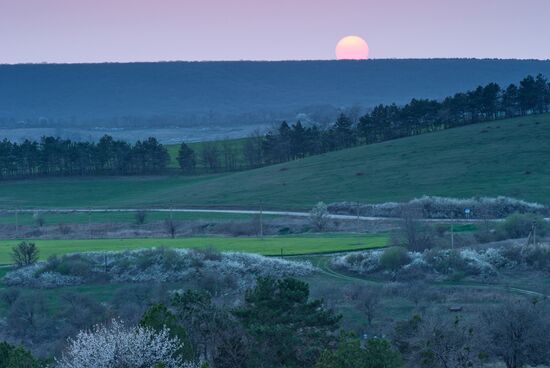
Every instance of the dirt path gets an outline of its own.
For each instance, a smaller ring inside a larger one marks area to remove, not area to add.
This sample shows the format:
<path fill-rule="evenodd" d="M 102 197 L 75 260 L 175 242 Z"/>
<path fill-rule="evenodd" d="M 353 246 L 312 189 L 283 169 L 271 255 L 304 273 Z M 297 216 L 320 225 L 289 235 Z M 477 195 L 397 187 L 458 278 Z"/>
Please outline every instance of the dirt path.
<path fill-rule="evenodd" d="M 514 293 L 543 298 L 548 298 L 550 296 L 542 293 L 531 290 L 515 287 L 511 287 L 496 285 L 490 285 L 478 283 L 463 283 L 459 282 L 450 284 L 439 282 L 431 282 L 430 285 L 443 288 L 459 288 L 482 289 L 486 289 L 510 293 Z M 327 256 L 321 256 L 324 257 L 314 264 L 319 268 L 322 273 L 330 277 L 337 278 L 345 281 L 365 283 L 375 285 L 380 285 L 387 282 L 370 280 L 356 276 L 344 274 L 334 270 L 330 265 L 330 258 Z"/>

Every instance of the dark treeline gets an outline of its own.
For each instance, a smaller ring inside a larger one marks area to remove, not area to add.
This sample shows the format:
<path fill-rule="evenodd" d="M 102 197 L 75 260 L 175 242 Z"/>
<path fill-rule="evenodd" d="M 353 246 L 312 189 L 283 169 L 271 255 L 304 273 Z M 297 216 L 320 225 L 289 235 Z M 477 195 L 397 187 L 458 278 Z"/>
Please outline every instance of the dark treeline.
<path fill-rule="evenodd" d="M 152 174 L 164 172 L 169 162 L 169 155 L 166 149 L 155 138 L 139 141 L 133 145 L 122 141 L 115 140 L 109 136 L 104 136 L 98 143 L 78 142 L 51 137 L 43 137 L 39 142 L 26 140 L 20 144 L 11 142 L 7 140 L 0 141 L 0 178 L 11 178 L 37 176 L 73 175 L 77 176 L 90 175 L 123 175 Z"/>
<path fill-rule="evenodd" d="M 235 144 L 229 141 L 202 144 L 200 152 L 195 152 L 183 143 L 177 158 L 183 173 L 197 172 L 199 167 L 209 172 L 231 171 L 259 167 L 351 147 L 362 144 L 368 144 L 476 123 L 512 117 L 548 112 L 550 104 L 550 85 L 543 75 L 525 77 L 517 86 L 513 84 L 503 89 L 494 82 L 441 100 L 414 99 L 404 106 L 390 105 L 379 105 L 363 116 L 353 113 L 341 114 L 333 124 L 326 126 L 303 124 L 299 121 L 294 124 L 282 123 L 263 134 L 257 133 L 251 136 L 241 144 Z M 170 159 L 167 150 L 153 137 L 132 145 L 105 135 L 98 143 L 78 142 L 51 137 L 43 137 L 39 142 L 26 140 L 22 143 L 15 143 L 5 140 L 0 142 L 0 179 L 39 176 L 130 175 L 166 173 Z"/>
<path fill-rule="evenodd" d="M 539 74 L 537 77 L 529 76 L 523 79 L 518 85 L 512 84 L 504 89 L 494 82 L 467 92 L 458 93 L 442 100 L 414 99 L 404 106 L 394 104 L 377 106 L 364 116 L 356 117 L 351 114 L 341 114 L 333 125 L 326 127 L 315 125 L 304 126 L 300 121 L 290 126 L 286 121 L 271 129 L 265 134 L 255 134 L 249 137 L 237 153 L 223 147 L 205 146 L 202 151 L 196 153 L 183 143 L 180 151 L 179 160 L 180 166 L 184 172 L 194 172 L 197 160 L 210 171 L 229 171 L 241 168 L 251 168 L 278 163 L 364 144 L 369 144 L 487 121 L 548 112 L 550 105 L 550 85 L 545 77 Z M 242 156 L 240 167 L 236 167 L 236 161 L 227 157 Z"/>

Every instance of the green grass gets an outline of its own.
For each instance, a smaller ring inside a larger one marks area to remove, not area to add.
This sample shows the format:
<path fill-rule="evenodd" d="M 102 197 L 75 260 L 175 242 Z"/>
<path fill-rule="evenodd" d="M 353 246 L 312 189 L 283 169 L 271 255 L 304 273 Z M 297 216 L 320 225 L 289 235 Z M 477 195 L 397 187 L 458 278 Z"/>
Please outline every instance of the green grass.
<path fill-rule="evenodd" d="M 309 209 L 317 202 L 353 201 L 372 202 L 401 201 L 424 195 L 460 197 L 505 195 L 532 201 L 547 202 L 550 195 L 550 114 L 479 124 L 401 139 L 368 146 L 363 146 L 245 172 L 189 177 L 122 177 L 41 179 L 0 183 L 0 207 L 79 207 L 196 206 L 257 208 L 261 200 L 266 208 Z"/>
<path fill-rule="evenodd" d="M 65 212 L 61 213 L 45 212 L 39 215 L 45 221 L 44 226 L 60 224 L 84 224 L 89 222 L 94 223 L 135 223 L 136 219 L 136 214 L 131 212 L 93 212 L 89 213 L 79 212 Z M 171 217 L 175 220 L 252 220 L 255 215 L 226 213 L 173 212 L 171 216 L 168 212 L 164 212 L 146 211 L 146 222 L 162 221 Z M 37 225 L 37 219 L 33 213 L 18 213 L 16 218 L 16 214 L 12 212 L 10 213 L 0 213 L 0 225 L 13 225 L 17 222 L 20 225 Z M 277 216 L 264 216 L 269 219 Z"/>
<path fill-rule="evenodd" d="M 265 255 L 281 255 L 281 250 L 284 255 L 322 253 L 358 250 L 385 246 L 388 241 L 387 235 L 324 234 L 322 235 L 294 236 L 286 236 L 266 237 L 262 240 L 258 238 L 212 237 L 200 237 L 169 239 L 156 238 L 148 239 L 96 239 L 74 240 L 38 240 L 34 241 L 39 249 L 41 259 L 46 259 L 52 255 L 60 255 L 69 253 L 91 251 L 118 251 L 154 247 L 190 248 L 205 247 L 212 247 L 222 251 L 233 251 L 255 253 Z M 0 264 L 7 264 L 11 262 L 11 248 L 20 241 L 14 240 L 0 241 Z"/>

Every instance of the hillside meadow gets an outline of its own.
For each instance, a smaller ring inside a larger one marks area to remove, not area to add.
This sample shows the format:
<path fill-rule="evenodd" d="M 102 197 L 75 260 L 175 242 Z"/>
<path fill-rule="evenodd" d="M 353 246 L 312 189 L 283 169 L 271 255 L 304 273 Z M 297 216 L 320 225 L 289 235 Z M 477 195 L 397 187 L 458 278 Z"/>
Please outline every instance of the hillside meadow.
<path fill-rule="evenodd" d="M 473 125 L 339 151 L 244 172 L 191 176 L 71 178 L 56 178 L 21 181 L 7 181 L 0 184 L 0 206 L 5 208 L 138 207 L 166 207 L 175 206 L 257 208 L 260 204 L 273 209 L 309 209 L 317 202 L 355 201 L 370 202 L 402 201 L 425 195 L 457 197 L 488 196 L 502 195 L 546 203 L 550 197 L 550 144 L 550 114 L 546 114 Z"/>

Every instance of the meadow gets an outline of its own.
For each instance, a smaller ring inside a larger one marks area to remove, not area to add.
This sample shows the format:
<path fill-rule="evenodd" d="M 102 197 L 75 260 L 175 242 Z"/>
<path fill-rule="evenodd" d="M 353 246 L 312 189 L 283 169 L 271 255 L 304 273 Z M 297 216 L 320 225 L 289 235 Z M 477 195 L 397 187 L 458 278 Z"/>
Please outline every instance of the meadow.
<path fill-rule="evenodd" d="M 93 251 L 120 251 L 156 247 L 181 248 L 201 248 L 210 247 L 222 251 L 229 251 L 253 253 L 271 256 L 312 254 L 351 251 L 383 247 L 387 245 L 389 238 L 384 234 L 366 234 L 362 235 L 350 234 L 324 234 L 322 235 L 285 236 L 264 237 L 263 239 L 254 237 L 197 237 L 170 239 L 166 238 L 118 239 L 47 240 L 28 241 L 34 242 L 40 250 L 40 259 L 46 259 L 53 255 L 60 255 L 71 253 Z M 1 240 L 0 245 L 0 264 L 11 264 L 11 249 L 21 240 Z"/>
<path fill-rule="evenodd" d="M 478 124 L 370 145 L 362 146 L 244 172 L 190 176 L 68 178 L 56 178 L 21 181 L 8 181 L 0 183 L 0 207 L 9 208 L 134 207 L 158 207 L 183 206 L 230 208 L 258 208 L 262 202 L 265 208 L 309 210 L 316 202 L 357 201 L 377 203 L 389 201 L 404 201 L 427 194 L 431 195 L 457 197 L 490 196 L 502 195 L 546 203 L 550 197 L 550 160 L 550 128 L 550 114 Z"/>
<path fill-rule="evenodd" d="M 16 224 L 29 226 L 37 225 L 39 217 L 44 225 L 67 224 L 108 223 L 136 223 L 136 212 L 44 212 L 38 213 L 34 212 L 0 212 L 0 225 L 12 225 Z M 252 220 L 255 215 L 232 213 L 225 213 L 185 212 L 169 212 L 145 211 L 145 222 L 162 221 L 171 218 L 176 221 L 201 220 Z M 275 217 L 274 215 L 265 215 L 265 219 Z"/>

